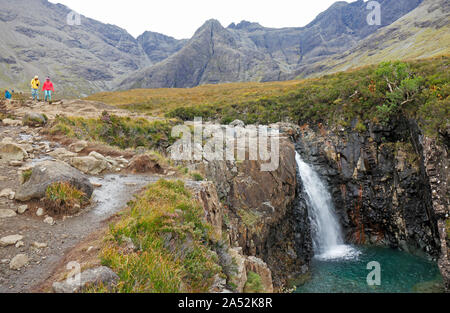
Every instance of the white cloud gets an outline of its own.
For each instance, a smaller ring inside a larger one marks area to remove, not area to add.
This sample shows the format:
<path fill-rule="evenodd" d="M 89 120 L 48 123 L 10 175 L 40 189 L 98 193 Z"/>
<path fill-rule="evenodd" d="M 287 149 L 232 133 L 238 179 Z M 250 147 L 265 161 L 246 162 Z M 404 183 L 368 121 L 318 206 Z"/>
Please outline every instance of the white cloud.
<path fill-rule="evenodd" d="M 86 16 L 103 22 L 117 25 L 125 29 L 135 37 L 147 30 L 158 32 L 177 38 L 190 38 L 194 33 L 206 20 L 214 18 L 220 21 L 225 27 L 234 22 L 245 20 L 257 22 L 266 27 L 299 27 L 304 26 L 310 22 L 320 13 L 328 8 L 336 0 L 220 0 L 160 0 L 156 1 L 148 0 L 123 0 L 119 1 L 103 0 L 50 0 L 54 3 L 61 3 Z"/>

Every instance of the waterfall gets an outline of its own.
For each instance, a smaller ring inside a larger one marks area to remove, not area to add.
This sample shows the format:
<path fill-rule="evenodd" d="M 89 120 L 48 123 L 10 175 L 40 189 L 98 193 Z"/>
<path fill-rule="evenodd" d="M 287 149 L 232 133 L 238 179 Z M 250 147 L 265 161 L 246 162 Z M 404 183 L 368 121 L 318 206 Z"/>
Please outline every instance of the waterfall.
<path fill-rule="evenodd" d="M 296 161 L 298 166 L 300 177 L 303 183 L 304 190 L 307 195 L 307 200 L 312 228 L 314 249 L 316 258 L 325 260 L 336 259 L 352 259 L 358 256 L 359 252 L 354 248 L 345 244 L 343 237 L 342 230 L 336 214 L 334 208 L 331 196 L 326 185 L 320 178 L 316 171 L 302 160 L 300 154 L 296 152 Z"/>

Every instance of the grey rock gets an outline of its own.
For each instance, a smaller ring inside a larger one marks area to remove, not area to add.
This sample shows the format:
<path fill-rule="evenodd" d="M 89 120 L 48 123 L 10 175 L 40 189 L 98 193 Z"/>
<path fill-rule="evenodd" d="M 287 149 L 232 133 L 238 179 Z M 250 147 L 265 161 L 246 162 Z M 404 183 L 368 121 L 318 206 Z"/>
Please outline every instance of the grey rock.
<path fill-rule="evenodd" d="M 21 146 L 14 143 L 4 142 L 0 142 L 0 162 L 4 162 L 8 163 L 12 161 L 22 161 L 29 156 L 25 149 L 21 147 Z"/>
<path fill-rule="evenodd" d="M 230 124 L 231 127 L 245 127 L 245 123 L 243 121 L 239 120 L 236 120 L 231 123 Z"/>
<path fill-rule="evenodd" d="M 43 79 L 45 75 L 50 75 L 55 84 L 55 88 L 60 96 L 80 96 L 84 94 L 108 89 L 114 84 L 115 80 L 121 80 L 125 73 L 131 72 L 152 64 L 136 39 L 123 29 L 113 25 L 103 23 L 81 16 L 81 25 L 68 26 L 66 18 L 72 10 L 64 5 L 43 1 L 17 0 L 13 2 L 5 0 L 0 0 L 1 16 L 8 11 L 8 23 L 2 23 L 3 34 L 0 34 L 2 45 L 2 61 L 11 64 L 5 75 L 0 78 L 0 85 L 10 86 L 12 77 L 16 86 L 23 84 L 29 85 L 31 78 L 38 73 Z M 76 79 L 77 88 L 65 88 L 71 86 Z"/>
<path fill-rule="evenodd" d="M 88 177 L 83 174 L 76 169 L 60 161 L 44 161 L 34 167 L 30 179 L 20 187 L 16 194 L 16 199 L 20 201 L 28 201 L 32 199 L 40 199 L 45 197 L 47 187 L 56 182 L 67 182 L 78 189 L 84 192 L 89 199 L 92 195 L 93 191 L 93 186 L 89 181 Z"/>
<path fill-rule="evenodd" d="M 15 192 L 10 188 L 5 188 L 7 189 L 3 189 L 0 193 L 0 198 L 4 197 L 9 199 L 12 200 L 13 200 L 15 196 Z"/>
<path fill-rule="evenodd" d="M 26 205 L 22 205 L 20 206 L 19 207 L 17 212 L 20 214 L 24 214 L 28 209 L 28 206 Z"/>
<path fill-rule="evenodd" d="M 18 242 L 22 240 L 24 237 L 21 235 L 9 235 L 11 236 L 7 236 L 0 239 L 0 247 L 4 247 L 12 245 L 14 245 Z"/>
<path fill-rule="evenodd" d="M 48 119 L 45 115 L 37 113 L 31 112 L 33 113 L 27 113 L 22 119 L 22 121 L 23 125 L 27 126 L 36 127 L 44 126 L 47 123 Z"/>
<path fill-rule="evenodd" d="M 18 254 L 11 260 L 10 265 L 10 269 L 15 270 L 19 270 L 23 267 L 27 265 L 29 263 L 29 259 L 27 255 L 23 254 Z"/>
<path fill-rule="evenodd" d="M 6 218 L 15 217 L 17 214 L 13 210 L 9 209 L 0 209 L 0 219 L 2 218 Z"/>
<path fill-rule="evenodd" d="M 178 40 L 158 33 L 146 32 L 136 39 L 124 30 L 116 26 L 103 23 L 81 16 L 81 25 L 69 26 L 65 18 L 71 11 L 68 7 L 46 1 L 17 0 L 13 2 L 6 0 L 0 0 L 2 11 L 0 16 L 4 30 L 0 36 L 2 43 L 2 54 L 0 64 L 8 65 L 5 73 L 0 80 L 0 85 L 9 86 L 11 77 L 20 77 L 16 84 L 29 84 L 29 79 L 38 72 L 41 76 L 50 74 L 64 94 L 74 96 L 115 88 L 146 87 L 193 87 L 201 84 L 246 81 L 263 81 L 291 79 L 299 75 L 308 76 L 327 68 L 321 64 L 331 57 L 339 57 L 382 28 L 386 27 L 418 6 L 423 0 L 379 0 L 382 10 L 382 26 L 370 26 L 366 21 L 368 11 L 363 0 L 348 3 L 343 1 L 336 2 L 307 26 L 276 29 L 245 21 L 225 28 L 219 22 L 212 20 L 205 23 L 190 40 Z M 73 80 L 77 80 L 77 88 L 72 88 Z M 381 41 L 373 40 L 368 45 Z M 40 44 L 45 40 L 45 47 Z M 61 67 L 66 71 L 60 72 Z"/>
<path fill-rule="evenodd" d="M 141 35 L 137 38 L 138 43 L 140 44 L 152 63 L 156 64 L 166 59 L 183 48 L 187 41 L 188 40 L 178 40 L 174 38 L 161 34 L 153 32 L 146 31 Z"/>
<path fill-rule="evenodd" d="M 93 285 L 100 284 L 100 283 L 106 286 L 110 286 L 117 282 L 119 278 L 110 268 L 102 266 L 97 268 L 87 270 L 81 273 L 80 277 L 80 281 L 77 283 L 76 279 L 72 279 L 61 282 L 55 282 L 53 285 L 53 291 L 56 293 L 76 293 L 83 289 L 88 284 Z"/>
<path fill-rule="evenodd" d="M 43 249 L 47 247 L 48 247 L 47 243 L 43 243 L 35 242 L 33 243 L 33 247 L 34 247 L 38 249 Z"/>
<path fill-rule="evenodd" d="M 44 210 L 42 208 L 38 208 L 36 212 L 36 216 L 40 217 L 44 215 Z"/>

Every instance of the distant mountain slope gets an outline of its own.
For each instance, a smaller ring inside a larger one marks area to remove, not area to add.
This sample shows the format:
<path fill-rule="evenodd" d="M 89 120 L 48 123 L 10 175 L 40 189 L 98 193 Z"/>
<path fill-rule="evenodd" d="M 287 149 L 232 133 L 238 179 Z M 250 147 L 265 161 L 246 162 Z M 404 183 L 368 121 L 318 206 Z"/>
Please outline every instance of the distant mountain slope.
<path fill-rule="evenodd" d="M 174 38 L 158 33 L 147 31 L 140 35 L 137 39 L 138 42 L 144 50 L 151 62 L 155 64 L 160 62 L 182 49 L 188 40 L 178 40 Z"/>
<path fill-rule="evenodd" d="M 304 66 L 297 71 L 298 77 L 317 76 L 328 73 L 347 70 L 353 68 L 371 64 L 376 64 L 386 60 L 427 58 L 433 56 L 450 54 L 450 2 L 447 0 L 424 0 L 420 6 L 394 23 L 380 30 L 362 41 L 355 47 L 346 53 L 329 58 L 325 60 Z"/>
<path fill-rule="evenodd" d="M 225 28 L 217 21 L 211 20 L 204 24 L 180 51 L 158 64 L 132 74 L 120 84 L 119 89 L 171 87 L 191 87 L 204 84 L 245 81 L 265 81 L 282 80 L 294 77 L 299 67 L 324 60 L 331 56 L 342 53 L 356 46 L 360 41 L 381 28 L 389 25 L 418 6 L 422 0 L 380 0 L 382 11 L 382 26 L 370 26 L 367 22 L 367 3 L 361 0 L 349 3 L 343 1 L 337 2 L 304 28 L 288 28 L 278 29 L 266 28 L 256 23 L 245 22 Z"/>
<path fill-rule="evenodd" d="M 361 0 L 350 3 L 343 1 L 337 2 L 305 27 L 275 29 L 244 21 L 238 24 L 232 24 L 226 28 L 213 19 L 205 23 L 190 40 L 178 40 L 158 33 L 146 32 L 136 39 L 119 27 L 102 23 L 83 16 L 80 25 L 68 26 L 66 19 L 71 10 L 63 5 L 50 3 L 46 0 L 0 0 L 0 87 L 27 91 L 29 82 L 34 75 L 51 75 L 61 96 L 82 96 L 105 90 L 155 87 L 192 87 L 197 85 L 247 81 L 271 81 L 291 79 L 299 75 L 306 76 L 333 70 L 340 64 L 345 68 L 345 63 L 331 59 L 358 47 L 365 38 L 381 31 L 406 14 L 418 7 L 422 0 L 379 0 L 382 6 L 382 26 L 367 25 L 367 3 Z"/>
<path fill-rule="evenodd" d="M 36 73 L 42 77 L 49 75 L 53 77 L 59 93 L 75 95 L 86 94 L 110 88 L 125 75 L 152 64 L 137 41 L 124 30 L 116 26 L 104 24 L 88 18 L 82 17 L 80 25 L 71 26 L 67 24 L 67 15 L 72 11 L 61 4 L 52 4 L 45 0 L 0 0 L 1 9 L 0 14 L 0 85 L 5 86 L 28 89 L 29 82 Z"/>
<path fill-rule="evenodd" d="M 277 64 L 270 56 L 257 50 L 245 47 L 236 35 L 226 29 L 217 20 L 209 20 L 195 34 L 191 40 L 177 53 L 164 61 L 148 69 L 139 72 L 126 79 L 122 84 L 121 88 L 140 88 L 147 87 L 151 88 L 166 87 L 193 87 L 201 84 L 253 80 L 257 75 L 261 79 L 268 68 L 277 69 Z"/>

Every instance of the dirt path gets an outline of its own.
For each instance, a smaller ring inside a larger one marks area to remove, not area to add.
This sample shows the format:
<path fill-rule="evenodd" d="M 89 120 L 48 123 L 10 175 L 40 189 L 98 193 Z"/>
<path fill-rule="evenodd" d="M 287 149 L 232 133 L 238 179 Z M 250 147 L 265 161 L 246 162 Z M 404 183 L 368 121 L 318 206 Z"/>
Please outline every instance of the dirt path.
<path fill-rule="evenodd" d="M 132 113 L 129 111 L 108 105 L 100 102 L 80 100 L 61 100 L 61 102 L 56 102 L 53 104 L 49 104 L 45 102 L 36 102 L 28 101 L 24 104 L 22 104 L 18 101 L 13 101 L 6 103 L 5 108 L 7 111 L 12 112 L 18 117 L 22 117 L 27 113 L 38 113 L 45 114 L 50 119 L 54 119 L 58 115 L 62 115 L 89 118 L 96 118 L 100 117 L 103 111 L 108 111 L 109 114 L 113 114 L 118 116 L 139 117 L 145 118 L 151 120 L 157 120 L 158 118 L 136 113 Z"/>
<path fill-rule="evenodd" d="M 2 264 L 0 268 L 1 277 L 0 288 L 0 293 L 11 292 L 26 292 L 31 288 L 47 279 L 54 268 L 59 262 L 67 250 L 75 246 L 91 233 L 99 229 L 103 222 L 126 206 L 127 202 L 132 199 L 133 195 L 149 183 L 157 181 L 160 177 L 111 175 L 102 179 L 97 177 L 95 181 L 105 184 L 100 188 L 96 189 L 93 198 L 94 203 L 88 209 L 78 216 L 64 220 L 57 220 L 53 226 L 44 223 L 42 219 L 29 214 L 25 216 L 18 216 L 1 221 L 0 237 L 8 235 L 17 234 L 24 236 L 24 246 L 18 249 L 14 246 L 3 248 L 0 253 L 1 259 L 9 259 L 20 253 L 28 254 L 30 261 L 29 265 L 20 271 L 9 270 L 9 263 Z M 48 247 L 41 249 L 33 248 L 33 242 L 46 243 Z"/>
<path fill-rule="evenodd" d="M 36 215 L 37 207 L 31 207 L 23 214 L 18 214 L 14 217 L 0 218 L 0 238 L 11 235 L 20 235 L 24 237 L 21 241 L 22 246 L 14 246 L 0 247 L 0 293 L 30 292 L 40 285 L 54 273 L 55 269 L 66 256 L 67 252 L 71 250 L 91 234 L 99 230 L 109 218 L 125 208 L 128 201 L 132 199 L 134 194 L 150 183 L 155 182 L 161 178 L 161 176 L 146 175 L 111 174 L 101 177 L 91 177 L 91 181 L 96 187 L 93 196 L 91 205 L 77 216 L 55 220 L 55 224 L 51 225 L 44 222 L 45 214 L 39 217 Z M 61 146 L 59 143 L 45 141 L 43 137 L 39 135 L 39 130 L 21 126 L 9 127 L 0 126 L 0 142 L 6 138 L 16 143 L 33 147 L 31 157 L 25 166 L 50 158 L 48 153 Z M 19 168 L 4 162 L 0 164 L 0 191 L 9 188 L 16 191 L 20 184 Z M 26 254 L 29 259 L 28 265 L 18 270 L 10 270 L 10 262 L 17 254 Z M 22 203 L 3 197 L 0 201 L 0 209 L 11 209 L 17 212 Z M 19 116 L 27 110 L 22 108 L 14 112 L 14 116 Z M 42 243 L 47 247 L 36 248 L 34 243 Z M 44 107 L 40 107 L 36 112 L 47 112 Z M 99 104 L 95 110 L 96 114 L 102 110 Z M 81 112 L 74 109 L 71 113 L 75 115 Z M 52 114 L 62 113 L 58 108 L 58 113 L 54 109 Z"/>

